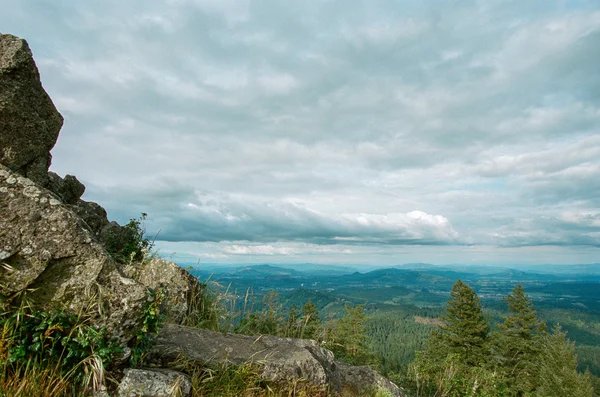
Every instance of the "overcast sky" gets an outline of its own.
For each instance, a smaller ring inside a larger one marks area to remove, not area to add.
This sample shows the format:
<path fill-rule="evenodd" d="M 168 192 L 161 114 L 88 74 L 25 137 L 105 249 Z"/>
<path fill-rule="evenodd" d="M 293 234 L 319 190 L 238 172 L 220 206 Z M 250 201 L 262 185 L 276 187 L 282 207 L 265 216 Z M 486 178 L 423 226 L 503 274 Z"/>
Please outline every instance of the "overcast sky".
<path fill-rule="evenodd" d="M 52 170 L 62 175 L 75 174 L 87 187 L 84 198 L 104 205 L 111 219 L 121 222 L 148 212 L 147 231 L 158 235 L 158 246 L 178 262 L 222 263 L 301 262 L 387 264 L 411 262 L 492 264 L 600 262 L 600 2 L 563 0 L 400 1 L 184 0 L 158 1 L 0 0 L 0 32 L 18 35 L 29 41 L 45 87 L 66 120 L 53 153 Z"/>

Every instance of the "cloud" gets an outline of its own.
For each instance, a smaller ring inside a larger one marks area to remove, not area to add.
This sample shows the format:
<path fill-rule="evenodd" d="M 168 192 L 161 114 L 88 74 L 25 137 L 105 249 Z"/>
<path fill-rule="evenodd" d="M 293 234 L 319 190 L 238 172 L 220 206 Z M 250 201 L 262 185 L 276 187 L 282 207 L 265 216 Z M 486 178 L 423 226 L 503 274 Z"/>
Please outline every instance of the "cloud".
<path fill-rule="evenodd" d="M 169 244 L 196 242 L 206 249 L 188 250 L 224 261 L 236 257 L 309 257 L 317 246 L 336 251 L 327 257 L 344 259 L 343 248 L 364 259 L 398 255 L 410 261 L 436 254 L 433 259 L 476 256 L 473 246 L 502 257 L 503 250 L 539 248 L 541 254 L 567 258 L 571 247 L 596 249 L 598 228 L 593 212 L 600 207 L 598 177 L 600 162 L 600 7 L 595 2 L 495 1 L 460 3 L 360 1 L 350 7 L 343 1 L 268 1 L 148 0 L 142 9 L 126 2 L 86 3 L 71 1 L 37 4 L 20 1 L 0 16 L 2 29 L 29 39 L 45 86 L 67 120 L 53 152 L 53 171 L 75 174 L 88 186 L 85 197 L 105 205 L 110 217 L 123 222 L 142 211 L 150 213 L 149 227 Z"/>

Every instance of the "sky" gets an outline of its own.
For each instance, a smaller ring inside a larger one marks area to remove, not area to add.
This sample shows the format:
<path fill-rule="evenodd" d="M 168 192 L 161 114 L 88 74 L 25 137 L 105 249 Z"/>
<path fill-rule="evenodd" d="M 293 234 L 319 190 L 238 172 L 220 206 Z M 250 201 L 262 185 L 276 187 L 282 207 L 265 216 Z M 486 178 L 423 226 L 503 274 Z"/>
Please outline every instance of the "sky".
<path fill-rule="evenodd" d="M 372 0 L 166 0 L 160 1 L 0 0 L 0 32 L 24 37 L 32 48 L 44 86 L 66 120 L 53 153 L 52 170 L 61 175 L 73 174 L 88 187 L 83 198 L 105 206 L 111 219 L 122 223 L 147 212 L 146 228 L 163 254 L 179 263 L 309 263 L 386 265 L 413 262 L 476 264 L 600 263 L 600 1 L 563 0 L 400 1 Z"/>

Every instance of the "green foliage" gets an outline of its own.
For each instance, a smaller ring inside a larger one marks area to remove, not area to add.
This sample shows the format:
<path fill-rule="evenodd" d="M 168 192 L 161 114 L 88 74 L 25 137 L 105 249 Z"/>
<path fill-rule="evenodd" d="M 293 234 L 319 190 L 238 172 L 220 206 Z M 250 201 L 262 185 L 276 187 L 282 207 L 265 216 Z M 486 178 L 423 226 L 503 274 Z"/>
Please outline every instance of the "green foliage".
<path fill-rule="evenodd" d="M 503 373 L 510 388 L 510 394 L 518 396 L 533 392 L 538 374 L 540 356 L 544 347 L 544 339 L 546 335 L 546 324 L 538 319 L 532 303 L 525 294 L 523 287 L 519 284 L 505 299 L 508 306 L 508 315 L 504 316 L 504 321 L 498 325 L 499 332 L 496 333 L 494 338 L 496 367 Z"/>
<path fill-rule="evenodd" d="M 367 345 L 366 324 L 367 317 L 364 311 L 364 305 L 360 305 L 353 307 L 345 305 L 346 315 L 338 320 L 330 320 L 325 327 L 325 347 L 333 351 L 337 359 L 340 359 L 354 365 L 364 365 L 376 363 L 375 357 L 369 350 Z"/>
<path fill-rule="evenodd" d="M 558 329 L 551 335 L 547 334 L 545 324 L 539 320 L 531 302 L 520 285 L 514 288 L 505 300 L 509 311 L 492 334 L 482 314 L 478 298 L 468 286 L 458 281 L 454 288 L 444 314 L 440 317 L 444 322 L 439 332 L 433 332 L 424 351 L 418 353 L 405 378 L 405 386 L 420 395 L 463 396 L 593 396 L 593 385 L 591 375 L 578 373 L 574 344 L 567 339 L 565 333 Z"/>
<path fill-rule="evenodd" d="M 118 262 L 123 263 L 140 260 L 144 257 L 146 251 L 151 250 L 154 244 L 145 235 L 146 231 L 143 223 L 147 217 L 147 213 L 142 213 L 138 219 L 132 219 L 125 225 L 121 227 L 116 227 L 110 228 L 103 234 L 102 239 L 103 244 L 108 253 Z"/>
<path fill-rule="evenodd" d="M 147 352 L 154 342 L 154 336 L 157 335 L 164 321 L 164 311 L 163 304 L 164 294 L 161 289 L 155 290 L 149 289 L 150 299 L 143 309 L 144 316 L 142 326 L 136 333 L 130 361 L 131 365 L 135 367 L 143 363 L 146 356 Z"/>
<path fill-rule="evenodd" d="M 283 327 L 282 334 L 285 338 L 286 337 L 298 338 L 300 334 L 300 328 L 297 307 L 293 303 L 288 313 L 287 319 Z"/>
<path fill-rule="evenodd" d="M 546 336 L 543 351 L 540 357 L 539 366 L 540 364 L 538 386 L 535 391 L 535 396 L 542 397 L 590 397 L 594 395 L 592 379 L 589 373 L 582 374 L 577 372 L 577 359 L 575 353 L 574 343 L 568 340 L 565 334 L 560 327 L 556 327 L 552 334 Z"/>
<path fill-rule="evenodd" d="M 89 363 L 94 362 L 94 366 L 101 372 L 122 350 L 105 329 L 98 329 L 88 325 L 85 316 L 72 315 L 60 310 L 47 311 L 35 309 L 23 303 L 4 302 L 1 307 L 0 322 L 0 371 L 2 375 L 0 382 L 0 389 L 11 390 L 14 385 L 18 385 L 18 379 L 38 379 L 42 377 L 49 377 L 40 383 L 44 388 L 48 387 L 53 390 L 66 389 L 69 383 L 75 386 L 84 384 L 89 378 Z M 33 394 L 38 393 L 31 389 Z"/>
<path fill-rule="evenodd" d="M 450 298 L 444 312 L 440 317 L 443 322 L 438 331 L 434 331 L 431 336 L 431 349 L 430 354 L 434 354 L 442 359 L 451 354 L 455 355 L 459 363 L 469 366 L 476 366 L 486 362 L 489 356 L 488 344 L 490 327 L 484 317 L 479 298 L 473 290 L 459 279 L 452 289 Z"/>
<path fill-rule="evenodd" d="M 235 332 L 248 335 L 257 335 L 261 334 L 280 335 L 280 331 L 283 331 L 281 323 L 282 323 L 283 319 L 280 314 L 281 312 L 281 306 L 279 302 L 279 296 L 275 291 L 271 290 L 262 298 L 262 310 L 255 312 L 248 310 L 245 311 L 245 316 L 241 318 L 239 325 L 235 328 Z"/>
<path fill-rule="evenodd" d="M 188 303 L 188 307 L 187 312 L 181 322 L 182 325 L 215 331 L 220 331 L 219 317 L 222 310 L 218 297 L 210 291 L 206 282 L 198 282 L 188 293 L 187 299 Z"/>
<path fill-rule="evenodd" d="M 320 333 L 322 329 L 322 325 L 317 308 L 314 303 L 310 300 L 302 307 L 301 328 L 300 337 L 307 339 L 318 339 Z"/>
<path fill-rule="evenodd" d="M 484 367 L 472 366 L 463 364 L 463 357 L 457 354 L 450 354 L 442 361 L 431 360 L 418 353 L 417 358 L 409 367 L 408 377 L 402 380 L 405 387 L 414 391 L 420 396 L 479 397 L 498 397 L 506 395 L 506 387 L 501 378 L 497 373 Z"/>

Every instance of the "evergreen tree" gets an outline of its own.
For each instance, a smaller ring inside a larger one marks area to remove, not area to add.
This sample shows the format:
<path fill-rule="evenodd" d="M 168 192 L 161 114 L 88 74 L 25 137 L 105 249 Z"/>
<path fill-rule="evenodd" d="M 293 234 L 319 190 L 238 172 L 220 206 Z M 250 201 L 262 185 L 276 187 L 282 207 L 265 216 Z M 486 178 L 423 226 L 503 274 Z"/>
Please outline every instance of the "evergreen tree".
<path fill-rule="evenodd" d="M 581 374 L 577 372 L 577 359 L 575 353 L 574 343 L 567 339 L 566 333 L 561 330 L 560 327 L 556 327 L 553 333 L 546 336 L 542 355 L 539 364 L 540 366 L 538 379 L 539 385 L 536 390 L 535 396 L 542 397 L 591 397 L 594 393 L 591 377 L 589 373 Z"/>
<path fill-rule="evenodd" d="M 366 322 L 367 317 L 364 311 L 364 305 L 353 307 L 345 305 L 346 315 L 338 320 L 331 320 L 327 322 L 325 339 L 327 343 L 327 348 L 333 351 L 336 357 L 354 365 L 364 365 L 374 363 L 375 359 L 372 353 L 370 353 L 367 347 Z"/>
<path fill-rule="evenodd" d="M 298 312 L 295 304 L 292 304 L 290 309 L 288 315 L 284 328 L 283 336 L 288 337 L 296 338 L 300 336 L 299 334 L 298 317 Z"/>
<path fill-rule="evenodd" d="M 468 285 L 458 280 L 452 288 L 451 295 L 444 312 L 440 317 L 444 324 L 439 326 L 439 330 L 432 333 L 431 340 L 431 348 L 435 349 L 435 355 L 444 358 L 450 354 L 456 355 L 460 364 L 471 366 L 478 366 L 483 364 L 488 360 L 489 354 L 488 342 L 490 329 L 489 325 L 484 317 L 478 296 Z"/>
<path fill-rule="evenodd" d="M 278 293 L 271 289 L 267 294 L 265 294 L 262 300 L 263 307 L 263 311 L 261 315 L 262 322 L 261 327 L 261 333 L 266 334 L 276 335 L 278 330 L 279 321 L 278 314 L 280 312 L 280 308 L 279 297 Z"/>
<path fill-rule="evenodd" d="M 544 322 L 538 319 L 532 303 L 525 294 L 523 287 L 519 284 L 506 298 L 509 314 L 504 317 L 504 321 L 498 325 L 499 331 L 495 339 L 495 349 L 497 353 L 495 357 L 496 364 L 503 372 L 512 395 L 521 396 L 528 394 L 535 389 L 537 380 L 540 358 L 543 348 L 543 342 L 546 335 L 546 326 Z"/>
<path fill-rule="evenodd" d="M 489 325 L 484 317 L 479 298 L 469 286 L 458 280 L 452 288 L 451 296 L 440 318 L 443 323 L 437 331 L 433 331 L 427 342 L 425 350 L 417 353 L 416 359 L 409 367 L 409 382 L 407 386 L 411 388 L 419 395 L 452 396 L 460 397 L 465 396 L 499 396 L 504 394 L 504 388 L 500 378 L 488 365 L 490 358 L 489 340 L 490 336 L 490 329 Z"/>
<path fill-rule="evenodd" d="M 321 327 L 321 322 L 317 307 L 309 299 L 302 309 L 302 327 L 300 335 L 301 338 L 312 339 L 318 338 Z"/>

